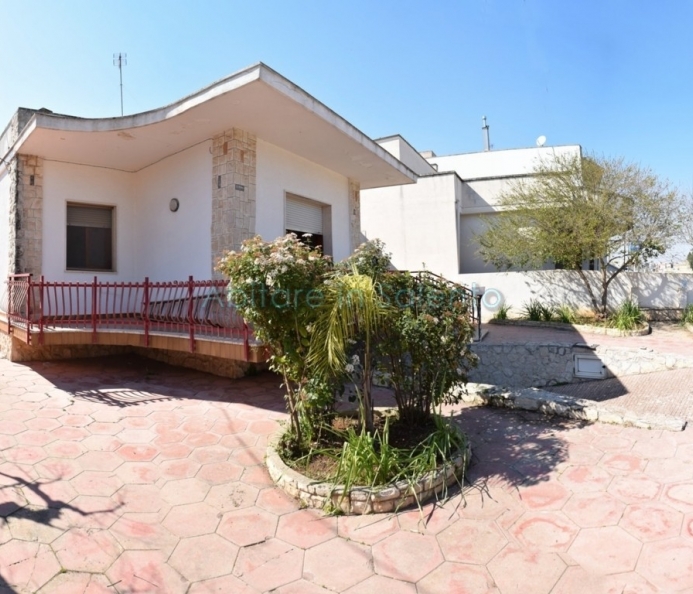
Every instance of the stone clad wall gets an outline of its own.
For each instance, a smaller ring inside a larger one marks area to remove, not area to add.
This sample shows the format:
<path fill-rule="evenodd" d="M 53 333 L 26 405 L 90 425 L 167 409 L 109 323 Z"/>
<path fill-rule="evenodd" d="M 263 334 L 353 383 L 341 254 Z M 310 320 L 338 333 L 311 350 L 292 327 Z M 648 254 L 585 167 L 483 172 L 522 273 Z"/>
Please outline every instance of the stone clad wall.
<path fill-rule="evenodd" d="M 234 128 L 214 137 L 213 142 L 212 217 L 212 231 L 211 235 L 213 268 L 226 251 L 239 249 L 242 241 L 255 235 L 256 215 L 256 167 L 257 149 L 255 136 L 242 130 Z M 214 271 L 215 277 L 220 278 L 219 272 Z"/>
<path fill-rule="evenodd" d="M 361 234 L 361 218 L 360 213 L 361 209 L 360 202 L 360 184 L 352 179 L 349 179 L 348 199 L 349 215 L 351 250 L 352 252 L 365 241 L 365 237 Z"/>
<path fill-rule="evenodd" d="M 617 377 L 662 371 L 672 369 L 693 368 L 693 356 L 663 354 L 644 349 L 598 347 L 593 350 L 589 347 L 570 344 L 534 344 L 486 345 L 481 343 L 471 345 L 472 350 L 479 358 L 479 365 L 469 373 L 470 382 L 527 388 L 588 381 L 573 376 L 574 363 L 573 354 L 594 355 L 600 358 L 606 367 L 607 377 Z"/>

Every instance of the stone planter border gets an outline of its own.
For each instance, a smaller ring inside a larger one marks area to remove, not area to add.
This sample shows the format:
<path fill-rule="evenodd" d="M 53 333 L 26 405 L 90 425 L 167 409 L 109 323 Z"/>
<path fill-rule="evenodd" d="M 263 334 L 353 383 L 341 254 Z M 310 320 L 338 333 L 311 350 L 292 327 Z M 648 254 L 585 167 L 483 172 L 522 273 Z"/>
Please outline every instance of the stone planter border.
<path fill-rule="evenodd" d="M 490 319 L 489 324 L 523 326 L 554 329 L 564 331 L 576 331 L 587 334 L 614 336 L 642 336 L 649 335 L 651 331 L 650 323 L 645 323 L 641 328 L 629 331 L 622 331 L 615 328 L 585 324 L 571 324 L 560 322 L 552 322 L 525 320 L 506 320 Z"/>
<path fill-rule="evenodd" d="M 307 507 L 339 512 L 348 515 L 356 515 L 376 513 L 394 513 L 417 503 L 421 504 L 433 497 L 443 493 L 447 488 L 455 483 L 461 483 L 464 474 L 471 460 L 471 447 L 468 441 L 465 451 L 461 452 L 443 467 L 426 475 L 413 484 L 404 480 L 390 485 L 373 487 L 354 486 L 346 494 L 342 485 L 315 481 L 291 468 L 283 462 L 277 451 L 276 446 L 284 431 L 283 427 L 270 439 L 266 454 L 266 463 L 269 473 L 275 484 Z"/>
<path fill-rule="evenodd" d="M 609 409 L 597 401 L 572 398 L 537 388 L 509 388 L 487 384 L 474 384 L 470 383 L 462 397 L 463 401 L 472 404 L 539 412 L 548 415 L 592 422 L 598 422 L 656 430 L 683 431 L 687 424 L 686 419 L 653 414 L 645 414 Z"/>

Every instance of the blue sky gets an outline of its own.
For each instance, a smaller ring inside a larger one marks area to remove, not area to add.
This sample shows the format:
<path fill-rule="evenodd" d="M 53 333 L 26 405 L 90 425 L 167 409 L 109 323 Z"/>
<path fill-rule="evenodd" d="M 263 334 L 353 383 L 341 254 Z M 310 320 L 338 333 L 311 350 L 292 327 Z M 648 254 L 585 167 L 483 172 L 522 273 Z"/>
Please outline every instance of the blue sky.
<path fill-rule="evenodd" d="M 688 190 L 693 182 L 693 2 L 624 0 L 470 0 L 422 2 L 378 0 L 339 2 L 248 1 L 120 2 L 0 0 L 2 23 L 0 35 L 0 128 L 19 105 L 90 117 L 120 115 L 118 72 L 112 64 L 113 52 L 127 52 L 128 64 L 124 70 L 126 114 L 163 106 L 255 61 L 264 61 L 375 138 L 399 132 L 420 150 L 433 149 L 440 155 L 482 149 L 481 115 L 488 117 L 495 149 L 532 146 L 539 135 L 547 135 L 548 144 L 580 143 L 588 152 L 623 157 L 644 164 Z"/>

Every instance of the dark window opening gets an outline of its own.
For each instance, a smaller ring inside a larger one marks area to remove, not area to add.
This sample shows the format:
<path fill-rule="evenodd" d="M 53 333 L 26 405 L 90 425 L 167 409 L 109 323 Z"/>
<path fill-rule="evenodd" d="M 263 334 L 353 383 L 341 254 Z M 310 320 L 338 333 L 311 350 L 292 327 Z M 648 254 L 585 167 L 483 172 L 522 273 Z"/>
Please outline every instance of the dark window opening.
<path fill-rule="evenodd" d="M 67 205 L 67 230 L 66 269 L 73 270 L 113 271 L 113 208 L 81 205 Z"/>

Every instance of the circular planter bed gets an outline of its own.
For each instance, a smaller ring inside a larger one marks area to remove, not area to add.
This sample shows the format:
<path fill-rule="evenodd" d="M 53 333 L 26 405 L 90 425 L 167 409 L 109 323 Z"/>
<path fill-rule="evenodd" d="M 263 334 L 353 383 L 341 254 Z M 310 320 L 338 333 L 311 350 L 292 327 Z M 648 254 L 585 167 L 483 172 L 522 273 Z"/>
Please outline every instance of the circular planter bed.
<path fill-rule="evenodd" d="M 291 496 L 299 500 L 304 506 L 334 512 L 354 515 L 376 513 L 391 513 L 416 504 L 420 504 L 434 497 L 445 493 L 448 487 L 456 483 L 460 484 L 471 459 L 471 447 L 467 440 L 464 451 L 459 451 L 447 462 L 434 471 L 426 474 L 414 482 L 403 480 L 390 484 L 371 487 L 354 486 L 346 491 L 344 486 L 325 481 L 317 481 L 289 467 L 281 458 L 276 448 L 284 432 L 282 427 L 271 439 L 267 448 L 266 463 L 269 473 L 275 483 Z"/>
<path fill-rule="evenodd" d="M 594 334 L 612 336 L 642 336 L 649 335 L 651 331 L 650 323 L 645 323 L 641 327 L 634 330 L 624 331 L 618 329 L 600 325 L 582 324 L 572 324 L 560 322 L 550 322 L 526 320 L 502 320 L 492 319 L 488 323 L 502 325 L 523 326 L 554 329 L 564 331 L 576 331 L 587 334 Z"/>

